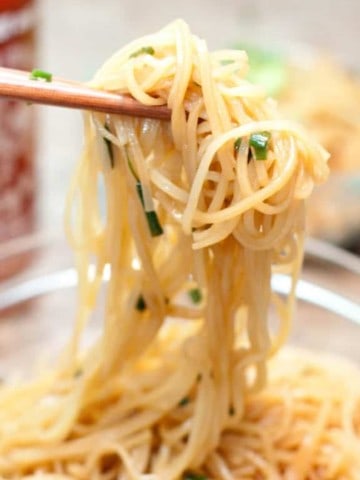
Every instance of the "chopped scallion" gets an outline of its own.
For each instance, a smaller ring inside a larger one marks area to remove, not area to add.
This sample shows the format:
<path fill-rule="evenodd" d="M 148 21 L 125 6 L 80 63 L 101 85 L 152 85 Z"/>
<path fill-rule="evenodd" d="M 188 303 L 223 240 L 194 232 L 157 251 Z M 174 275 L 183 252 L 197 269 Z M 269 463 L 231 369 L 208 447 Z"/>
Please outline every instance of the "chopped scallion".
<path fill-rule="evenodd" d="M 155 54 L 155 51 L 153 47 L 151 46 L 145 46 L 143 47 L 142 47 L 138 50 L 132 53 L 129 57 L 130 58 L 134 58 L 144 54 L 153 55 Z"/>
<path fill-rule="evenodd" d="M 51 82 L 52 80 L 52 74 L 48 72 L 38 69 L 33 69 L 30 74 L 30 79 L 33 80 L 44 80 L 47 82 Z"/>
<path fill-rule="evenodd" d="M 142 295 L 139 295 L 138 300 L 137 298 L 136 307 L 135 305 L 136 310 L 141 311 L 142 311 L 146 310 L 147 306 L 145 301 Z"/>
<path fill-rule="evenodd" d="M 183 474 L 183 480 L 208 480 L 208 477 L 202 474 L 190 472 L 187 472 Z"/>
<path fill-rule="evenodd" d="M 115 161 L 114 156 L 112 143 L 108 138 L 104 137 L 104 141 L 106 145 L 108 153 L 110 160 L 111 168 L 114 168 L 115 164 Z M 110 132 L 109 124 L 105 123 L 104 128 L 108 131 Z"/>
<path fill-rule="evenodd" d="M 142 206 L 144 206 L 144 202 L 143 193 L 142 185 L 140 181 L 137 181 L 136 183 L 136 187 L 137 193 L 141 202 Z"/>
<path fill-rule="evenodd" d="M 139 181 L 138 175 L 137 174 L 135 170 L 131 161 L 130 160 L 128 155 L 127 154 L 128 164 L 129 168 L 132 174 L 137 181 Z M 126 151 L 127 153 L 127 150 Z"/>
<path fill-rule="evenodd" d="M 145 211 L 145 213 L 149 228 L 150 232 L 153 237 L 159 236 L 163 234 L 163 230 L 160 223 L 156 213 L 154 210 L 150 210 L 152 211 Z M 137 182 L 136 185 L 136 189 L 141 202 L 143 207 L 144 207 L 145 203 L 144 205 L 143 188 L 141 182 Z"/>
<path fill-rule="evenodd" d="M 163 230 L 156 213 L 155 211 L 148 211 L 150 212 L 145 212 L 149 227 L 152 236 L 154 237 L 159 236 L 163 234 Z"/>
<path fill-rule="evenodd" d="M 193 288 L 188 291 L 188 294 L 191 299 L 193 303 L 197 304 L 201 302 L 202 300 L 202 293 L 200 289 L 198 288 Z"/>
<path fill-rule="evenodd" d="M 242 140 L 242 138 L 240 137 L 236 139 L 234 143 L 234 153 L 237 154 L 239 152 Z"/>
<path fill-rule="evenodd" d="M 253 149 L 254 155 L 256 160 L 266 160 L 267 156 L 268 146 L 271 135 L 270 132 L 263 131 L 265 132 L 254 133 L 250 136 L 249 145 Z"/>
<path fill-rule="evenodd" d="M 178 405 L 181 407 L 186 406 L 190 401 L 189 397 L 186 396 L 184 397 L 179 401 Z"/>
<path fill-rule="evenodd" d="M 128 166 L 133 176 L 137 182 L 139 182 L 139 178 L 134 167 L 132 162 L 130 158 L 127 146 L 125 146 L 125 152 L 128 164 Z"/>

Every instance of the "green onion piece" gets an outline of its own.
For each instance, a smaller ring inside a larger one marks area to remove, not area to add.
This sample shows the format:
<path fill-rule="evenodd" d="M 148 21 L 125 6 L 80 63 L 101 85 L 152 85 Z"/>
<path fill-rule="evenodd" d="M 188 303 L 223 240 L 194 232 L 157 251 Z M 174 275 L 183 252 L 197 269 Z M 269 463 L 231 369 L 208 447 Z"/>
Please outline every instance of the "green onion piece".
<path fill-rule="evenodd" d="M 136 184 L 136 189 L 139 197 L 142 204 L 142 206 L 144 206 L 144 202 L 142 186 L 141 182 L 138 181 Z"/>
<path fill-rule="evenodd" d="M 128 166 L 133 176 L 137 182 L 139 182 L 139 178 L 131 161 L 130 158 L 127 147 L 125 145 L 125 153 L 127 158 Z"/>
<path fill-rule="evenodd" d="M 234 153 L 237 154 L 239 152 L 242 140 L 242 138 L 240 137 L 236 139 L 234 143 Z"/>
<path fill-rule="evenodd" d="M 127 154 L 128 165 L 131 172 L 134 177 L 137 181 L 138 182 L 139 182 L 139 178 L 137 174 L 131 161 L 130 160 L 128 155 Z M 126 151 L 127 153 L 127 150 Z"/>
<path fill-rule="evenodd" d="M 253 148 L 256 160 L 266 160 L 267 155 L 268 145 L 271 136 L 270 132 L 268 132 L 264 131 L 264 132 L 255 133 L 250 136 L 249 146 Z"/>
<path fill-rule="evenodd" d="M 38 69 L 33 69 L 30 74 L 30 79 L 33 80 L 40 80 L 38 79 L 44 80 L 47 82 L 51 82 L 52 80 L 52 74 L 48 72 Z"/>
<path fill-rule="evenodd" d="M 154 237 L 159 236 L 163 234 L 163 230 L 160 223 L 156 213 L 155 211 L 148 211 L 150 212 L 145 212 L 149 227 L 152 236 Z"/>
<path fill-rule="evenodd" d="M 186 396 L 184 397 L 179 401 L 178 406 L 182 407 L 188 405 L 190 401 L 189 397 Z"/>
<path fill-rule="evenodd" d="M 236 156 L 240 149 L 242 141 L 242 138 L 240 137 L 236 139 L 234 143 L 234 156 L 235 154 Z M 252 154 L 251 149 L 249 149 L 248 152 L 248 163 L 250 162 Z"/>
<path fill-rule="evenodd" d="M 142 311 L 146 310 L 147 306 L 145 301 L 142 295 L 139 295 L 135 306 L 136 310 L 141 311 Z"/>
<path fill-rule="evenodd" d="M 208 480 L 208 479 L 205 475 L 197 473 L 189 472 L 187 472 L 183 474 L 183 480 Z"/>
<path fill-rule="evenodd" d="M 224 60 L 220 60 L 220 64 L 223 66 L 230 65 L 228 64 L 233 64 L 235 61 L 232 59 L 222 59 Z"/>
<path fill-rule="evenodd" d="M 113 147 L 112 142 L 108 139 L 104 137 L 104 142 L 105 142 L 110 160 L 111 168 L 114 168 L 115 164 L 114 154 L 113 151 Z M 105 123 L 104 127 L 107 131 L 111 133 L 110 129 L 107 123 Z"/>
<path fill-rule="evenodd" d="M 201 302 L 202 300 L 202 293 L 200 289 L 198 288 L 193 288 L 188 291 L 188 294 L 194 304 L 197 304 Z"/>
<path fill-rule="evenodd" d="M 149 46 L 145 46 L 143 47 L 142 47 L 138 50 L 132 53 L 129 57 L 130 58 L 134 58 L 144 54 L 153 55 L 155 54 L 155 51 L 153 47 Z"/>
<path fill-rule="evenodd" d="M 145 211 L 145 213 L 149 228 L 150 232 L 153 237 L 159 236 L 163 234 L 163 230 L 157 216 L 156 212 L 153 210 L 149 211 Z M 142 186 L 141 182 L 137 182 L 136 185 L 136 189 L 141 202 L 144 208 L 144 202 Z"/>

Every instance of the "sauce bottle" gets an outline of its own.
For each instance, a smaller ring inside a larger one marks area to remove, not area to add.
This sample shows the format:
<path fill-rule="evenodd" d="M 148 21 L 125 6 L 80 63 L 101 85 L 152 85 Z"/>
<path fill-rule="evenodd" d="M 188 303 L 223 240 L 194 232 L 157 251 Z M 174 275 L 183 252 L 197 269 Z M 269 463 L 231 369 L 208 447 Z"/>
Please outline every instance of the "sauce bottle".
<path fill-rule="evenodd" d="M 34 111 L 26 102 L 0 98 L 0 255 L 2 244 L 10 242 L 14 239 L 32 233 L 35 226 L 35 188 L 36 184 L 34 162 Z M 35 0 L 0 0 L 0 66 L 10 68 L 30 70 L 34 67 L 35 45 Z M 24 256 L 4 261 L 0 259 L 0 280 L 20 270 L 29 259 Z"/>

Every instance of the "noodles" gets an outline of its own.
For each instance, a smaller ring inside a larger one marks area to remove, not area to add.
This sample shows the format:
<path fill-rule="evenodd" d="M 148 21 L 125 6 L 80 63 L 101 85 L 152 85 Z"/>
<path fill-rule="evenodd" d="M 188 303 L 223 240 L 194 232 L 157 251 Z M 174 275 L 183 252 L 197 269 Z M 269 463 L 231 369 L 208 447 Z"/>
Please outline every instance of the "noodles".
<path fill-rule="evenodd" d="M 315 355 L 308 352 L 292 350 L 285 350 L 270 363 L 270 376 L 268 385 L 261 394 L 249 398 L 246 404 L 243 421 L 229 432 L 223 434 L 217 454 L 234 474 L 235 478 L 248 479 L 261 478 L 322 479 L 359 478 L 360 416 L 360 386 L 358 369 L 341 359 Z M 212 463 L 209 467 L 215 476 L 217 464 Z"/>
<path fill-rule="evenodd" d="M 172 110 L 171 123 L 91 113 L 84 114 L 85 146 L 67 197 L 65 229 L 75 252 L 79 283 L 79 304 L 73 336 L 54 370 L 22 386 L 10 386 L 0 389 L 0 474 L 4 478 L 174 480 L 182 478 L 255 479 L 355 478 L 357 460 L 351 456 L 358 446 L 358 388 L 341 377 L 339 390 L 332 388 L 340 379 L 332 364 L 321 366 L 306 353 L 284 361 L 280 356 L 268 363 L 285 341 L 294 307 L 294 287 L 301 266 L 304 225 L 304 202 L 314 185 L 327 177 L 327 154 L 298 126 L 278 118 L 273 103 L 243 79 L 247 68 L 245 52 L 208 52 L 205 42 L 192 35 L 181 20 L 158 32 L 133 42 L 107 61 L 92 81 L 93 87 L 129 94 L 149 105 L 167 104 Z M 80 343 L 103 287 L 106 292 L 102 329 L 93 345 L 84 352 Z M 275 270 L 290 274 L 293 286 L 288 298 L 277 298 L 271 290 L 271 274 Z M 271 331 L 267 314 L 272 303 L 279 317 L 278 331 Z M 327 463 L 327 455 L 340 445 L 341 449 Z M 104 187 L 107 195 L 105 206 L 98 191 Z M 101 282 L 107 271 L 109 283 Z"/>

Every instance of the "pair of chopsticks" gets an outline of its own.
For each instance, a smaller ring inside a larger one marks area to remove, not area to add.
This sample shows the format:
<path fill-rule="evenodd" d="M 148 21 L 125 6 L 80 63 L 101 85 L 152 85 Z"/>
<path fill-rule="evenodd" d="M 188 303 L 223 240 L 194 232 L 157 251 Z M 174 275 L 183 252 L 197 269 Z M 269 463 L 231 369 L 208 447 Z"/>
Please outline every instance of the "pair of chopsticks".
<path fill-rule="evenodd" d="M 18 100 L 22 100 L 38 104 L 57 106 L 69 108 L 89 110 L 114 114 L 122 114 L 137 117 L 150 118 L 166 120 L 170 119 L 171 112 L 166 106 L 150 106 L 142 104 L 130 96 L 111 93 L 94 89 L 72 81 L 55 78 L 50 82 L 30 78 L 32 73 L 23 71 L 4 68 L 0 68 L 0 98 L 5 97 Z"/>

